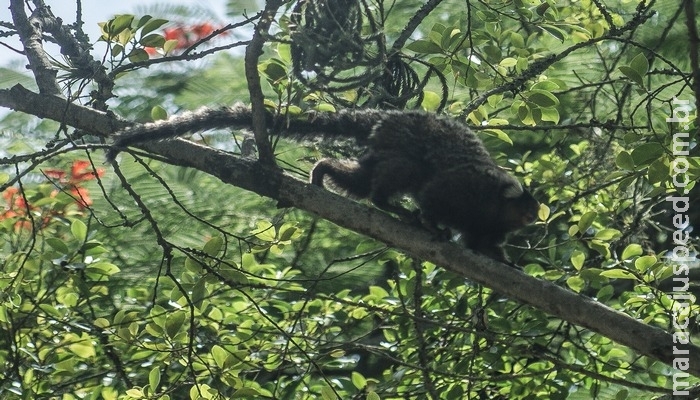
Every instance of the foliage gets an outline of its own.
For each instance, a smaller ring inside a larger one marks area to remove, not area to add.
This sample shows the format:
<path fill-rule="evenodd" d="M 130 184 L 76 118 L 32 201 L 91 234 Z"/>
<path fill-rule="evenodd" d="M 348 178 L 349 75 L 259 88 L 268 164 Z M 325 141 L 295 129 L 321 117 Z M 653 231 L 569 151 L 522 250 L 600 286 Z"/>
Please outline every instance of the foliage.
<path fill-rule="evenodd" d="M 159 398 L 392 399 L 404 398 L 487 399 L 647 398 L 671 392 L 674 369 L 593 332 L 514 301 L 423 260 L 418 260 L 298 210 L 277 209 L 273 201 L 226 185 L 204 173 L 125 153 L 116 169 L 103 171 L 95 136 L 52 124 L 30 125 L 15 112 L 3 118 L 3 130 L 30 136 L 3 146 L 3 207 L 0 214 L 0 357 L 0 398 L 135 399 Z M 675 246 L 694 256 L 700 240 L 690 227 L 700 226 L 697 180 L 700 176 L 697 136 L 697 122 L 690 106 L 700 94 L 693 92 L 690 62 L 679 44 L 688 44 L 680 4 L 584 1 L 574 2 L 348 1 L 348 24 L 326 24 L 340 14 L 303 0 L 280 4 L 257 70 L 264 82 L 265 103 L 296 115 L 312 110 L 331 111 L 344 107 L 415 107 L 444 112 L 468 122 L 484 139 L 496 159 L 530 187 L 543 205 L 538 223 L 510 238 L 509 253 L 528 274 L 593 298 L 652 326 L 672 331 L 677 321 L 690 321 L 688 335 L 697 333 L 696 289 L 673 279 L 680 263 L 670 256 Z M 167 8 L 159 15 L 120 15 L 100 24 L 104 61 L 96 73 L 68 51 L 64 62 L 55 62 L 68 98 L 136 120 L 156 119 L 180 110 L 247 100 L 242 52 L 261 16 L 251 9 L 232 24 L 185 18 L 189 13 Z M 311 164 L 323 154 L 357 152 L 353 149 L 273 140 L 278 164 L 304 180 Z M 250 138 L 245 132 L 216 132 L 194 138 L 241 157 Z M 3 73 L 2 87 L 27 80 L 26 75 Z M 665 200 L 671 196 L 688 198 L 686 211 Z M 13 26 L 3 24 L 0 37 L 18 34 Z M 697 262 L 686 272 L 694 277 Z"/>

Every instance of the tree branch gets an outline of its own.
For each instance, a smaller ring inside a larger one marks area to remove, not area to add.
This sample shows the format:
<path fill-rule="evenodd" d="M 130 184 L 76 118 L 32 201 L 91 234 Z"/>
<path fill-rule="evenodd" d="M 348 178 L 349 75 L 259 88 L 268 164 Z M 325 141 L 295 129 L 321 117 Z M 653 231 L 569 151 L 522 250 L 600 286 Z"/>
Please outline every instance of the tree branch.
<path fill-rule="evenodd" d="M 584 296 L 566 290 L 548 281 L 540 280 L 453 243 L 436 241 L 432 234 L 394 218 L 383 212 L 332 193 L 313 185 L 304 183 L 273 166 L 233 156 L 227 153 L 181 139 L 143 144 L 144 149 L 167 158 L 176 165 L 194 168 L 212 175 L 224 182 L 277 200 L 281 203 L 311 212 L 338 225 L 378 240 L 420 259 L 428 260 L 467 279 L 486 286 L 510 298 L 535 307 L 553 316 L 591 330 L 628 347 L 639 353 L 672 365 L 673 361 L 673 336 L 661 329 L 651 326 Z M 18 85 L 9 90 L 0 90 L 0 105 L 64 123 L 100 136 L 105 137 L 127 124 L 110 114 L 66 102 L 59 97 L 36 94 Z M 687 372 L 700 377 L 700 347 L 690 344 L 684 346 L 688 351 L 689 368 Z"/>
<path fill-rule="evenodd" d="M 56 80 L 57 74 L 57 70 L 51 66 L 51 64 L 42 47 L 42 36 L 43 20 L 39 14 L 43 11 L 43 7 L 38 7 L 30 18 L 27 17 L 24 6 L 23 0 L 10 0 L 10 9 L 14 23 L 24 48 L 25 54 L 29 62 L 29 67 L 33 72 L 40 92 L 46 94 L 59 94 L 61 91 Z"/>
<path fill-rule="evenodd" d="M 282 3 L 280 0 L 267 0 L 265 8 L 258 23 L 255 27 L 255 31 L 252 39 L 246 48 L 245 59 L 245 73 L 248 85 L 250 96 L 252 109 L 253 131 L 258 149 L 259 159 L 266 164 L 274 165 L 274 156 L 271 144 L 268 138 L 266 127 L 266 118 L 264 104 L 264 97 L 260 82 L 260 75 L 258 69 L 258 61 L 263 52 L 263 46 L 265 42 L 265 38 L 274 18 L 275 14 Z"/>

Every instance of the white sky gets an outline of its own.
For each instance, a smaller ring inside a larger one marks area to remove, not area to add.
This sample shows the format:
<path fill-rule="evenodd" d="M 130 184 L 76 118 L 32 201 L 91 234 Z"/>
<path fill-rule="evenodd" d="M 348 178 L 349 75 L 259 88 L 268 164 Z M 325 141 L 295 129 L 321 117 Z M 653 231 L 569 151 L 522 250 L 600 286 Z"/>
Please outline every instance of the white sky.
<path fill-rule="evenodd" d="M 98 22 L 103 22 L 117 14 L 134 13 L 138 7 L 164 3 L 178 5 L 192 4 L 211 9 L 224 19 L 225 0 L 120 0 L 114 1 L 92 0 L 82 0 L 84 29 L 93 43 L 98 39 L 99 33 Z M 45 3 L 50 6 L 55 15 L 62 18 L 65 24 L 69 24 L 75 22 L 76 8 L 76 0 L 46 0 Z M 21 56 L 0 45 L 0 66 L 6 65 L 12 61 L 21 60 Z M 0 21 L 7 22 L 12 22 L 11 14 L 7 5 L 0 8 Z M 16 41 L 10 41 L 2 37 L 1 41 L 21 49 L 21 45 Z"/>

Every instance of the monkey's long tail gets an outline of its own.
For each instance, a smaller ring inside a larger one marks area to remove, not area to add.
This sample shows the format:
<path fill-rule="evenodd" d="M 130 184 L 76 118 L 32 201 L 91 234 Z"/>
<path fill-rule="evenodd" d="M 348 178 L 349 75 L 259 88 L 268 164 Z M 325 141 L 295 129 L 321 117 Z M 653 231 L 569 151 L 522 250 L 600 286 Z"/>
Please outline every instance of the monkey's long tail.
<path fill-rule="evenodd" d="M 186 112 L 173 116 L 168 119 L 144 124 L 134 125 L 116 133 L 114 141 L 106 156 L 108 161 L 112 161 L 120 151 L 129 146 L 141 143 L 170 139 L 194 132 L 200 132 L 213 129 L 236 128 L 249 128 L 252 124 L 252 112 L 250 107 L 243 104 L 235 104 L 234 106 L 216 109 L 204 108 L 191 112 Z M 268 127 L 277 126 L 284 136 L 301 139 L 340 136 L 351 137 L 361 141 L 369 136 L 373 127 L 387 111 L 365 109 L 363 110 L 345 110 L 334 113 L 311 113 L 298 117 L 287 119 L 268 113 L 267 118 Z"/>

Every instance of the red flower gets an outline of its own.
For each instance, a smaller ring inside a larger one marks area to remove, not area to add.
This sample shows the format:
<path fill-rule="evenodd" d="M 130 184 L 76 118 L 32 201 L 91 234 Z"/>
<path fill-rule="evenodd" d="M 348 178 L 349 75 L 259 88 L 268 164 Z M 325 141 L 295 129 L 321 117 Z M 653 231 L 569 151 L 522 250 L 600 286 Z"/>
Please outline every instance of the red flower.
<path fill-rule="evenodd" d="M 79 185 L 82 182 L 94 179 L 104 175 L 104 170 L 101 168 L 94 169 L 89 169 L 92 165 L 89 161 L 83 160 L 75 160 L 71 166 L 70 176 L 68 179 L 65 171 L 55 169 L 45 170 L 44 174 L 49 177 L 57 180 L 64 185 L 64 189 L 68 191 L 75 199 L 78 206 L 81 210 L 93 204 L 92 200 L 89 196 L 89 191 Z"/>

